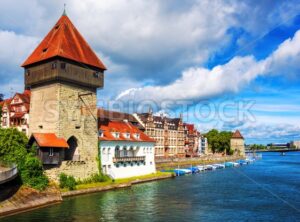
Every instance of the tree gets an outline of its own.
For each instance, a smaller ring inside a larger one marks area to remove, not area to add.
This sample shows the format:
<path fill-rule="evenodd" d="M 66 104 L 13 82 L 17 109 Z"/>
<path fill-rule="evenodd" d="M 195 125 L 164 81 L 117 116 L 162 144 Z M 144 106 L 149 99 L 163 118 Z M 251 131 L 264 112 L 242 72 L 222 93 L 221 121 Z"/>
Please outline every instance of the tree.
<path fill-rule="evenodd" d="M 205 136 L 207 138 L 209 146 L 211 149 L 213 153 L 225 152 L 228 154 L 232 153 L 230 150 L 230 140 L 232 133 L 227 131 L 223 131 L 219 132 L 218 130 L 214 129 L 213 129 L 206 133 Z"/>
<path fill-rule="evenodd" d="M 4 100 L 4 94 L 0 93 L 0 102 Z"/>

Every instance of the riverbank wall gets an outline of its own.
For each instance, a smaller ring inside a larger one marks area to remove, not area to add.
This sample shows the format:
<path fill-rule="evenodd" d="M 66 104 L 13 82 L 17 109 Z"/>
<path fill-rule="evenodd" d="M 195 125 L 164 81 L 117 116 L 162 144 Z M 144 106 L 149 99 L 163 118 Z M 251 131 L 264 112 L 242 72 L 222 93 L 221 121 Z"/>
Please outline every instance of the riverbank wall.
<path fill-rule="evenodd" d="M 187 167 L 200 165 L 209 164 L 222 163 L 230 161 L 235 161 L 241 159 L 245 159 L 245 157 L 241 156 L 222 156 L 210 155 L 206 155 L 208 156 L 189 158 L 176 158 L 160 159 L 156 160 L 156 168 L 157 170 L 170 169 L 181 167 Z"/>
<path fill-rule="evenodd" d="M 34 189 L 22 186 L 15 195 L 7 200 L 0 202 L 0 217 L 7 216 L 20 213 L 31 210 L 43 207 L 62 202 L 62 198 L 61 194 L 57 188 L 52 186 L 48 188 L 44 191 L 38 191 Z"/>
<path fill-rule="evenodd" d="M 170 174 L 165 174 L 167 175 L 162 175 L 151 178 L 140 179 L 136 179 L 130 182 L 124 183 L 114 184 L 106 185 L 108 186 L 95 187 L 84 189 L 75 190 L 71 191 L 62 192 L 62 194 L 61 194 L 63 198 L 74 196 L 82 195 L 84 194 L 88 194 L 92 193 L 105 191 L 118 189 L 130 187 L 137 184 L 155 181 L 159 180 L 168 179 L 174 177 L 174 175 Z"/>
<path fill-rule="evenodd" d="M 134 185 L 158 180 L 169 179 L 175 176 L 171 174 L 166 174 L 164 175 L 154 176 L 149 178 L 135 179 L 129 182 L 115 183 L 110 184 L 105 186 L 97 186 L 89 188 L 70 191 L 62 192 L 57 188 L 53 186 L 41 192 L 27 187 L 21 187 L 15 195 L 9 199 L 2 202 L 0 202 L 0 218 L 6 216 L 17 214 L 36 209 L 49 206 L 53 204 L 57 204 L 63 201 L 63 198 L 93 193 L 119 189 L 126 188 L 130 187 Z"/>

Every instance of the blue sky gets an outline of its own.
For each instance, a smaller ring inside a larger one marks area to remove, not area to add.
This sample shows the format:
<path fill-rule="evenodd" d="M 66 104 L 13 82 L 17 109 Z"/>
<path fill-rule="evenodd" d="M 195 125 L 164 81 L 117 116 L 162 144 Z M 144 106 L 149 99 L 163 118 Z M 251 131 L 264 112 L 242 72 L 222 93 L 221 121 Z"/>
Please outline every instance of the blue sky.
<path fill-rule="evenodd" d="M 261 1 L 243 0 L 214 1 L 198 0 L 152 0 L 148 1 L 132 0 L 113 0 L 107 1 L 85 0 L 67 0 L 67 14 L 108 68 L 105 77 L 105 87 L 98 92 L 99 105 L 109 108 L 113 106 L 124 111 L 134 111 L 138 108 L 147 109 L 147 104 L 152 104 L 157 112 L 164 112 L 170 115 L 178 115 L 183 112 L 185 120 L 194 122 L 203 133 L 214 127 L 223 130 L 231 130 L 240 129 L 249 143 L 286 142 L 300 138 L 300 90 L 299 86 L 300 80 L 300 2 L 296 0 L 284 1 L 265 0 Z M 23 90 L 23 71 L 20 65 L 61 16 L 64 4 L 58 0 L 49 1 L 29 0 L 1 0 L 0 5 L 0 91 L 9 96 L 15 92 Z M 187 108 L 181 104 L 188 104 Z"/>

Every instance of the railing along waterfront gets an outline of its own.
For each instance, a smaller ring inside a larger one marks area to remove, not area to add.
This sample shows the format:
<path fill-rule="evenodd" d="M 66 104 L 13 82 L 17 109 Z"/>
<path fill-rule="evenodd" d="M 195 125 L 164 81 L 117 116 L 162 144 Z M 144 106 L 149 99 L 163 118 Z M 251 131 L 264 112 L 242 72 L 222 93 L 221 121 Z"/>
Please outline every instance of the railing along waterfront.
<path fill-rule="evenodd" d="M 140 161 L 145 161 L 145 156 L 138 156 L 134 157 L 117 157 L 113 158 L 113 162 L 115 163 L 120 162 L 125 162 Z"/>
<path fill-rule="evenodd" d="M 8 170 L 1 171 L 0 169 L 0 184 L 2 184 L 14 179 L 15 178 L 17 177 L 18 173 L 18 171 L 16 165 L 12 165 L 14 166 L 11 166 L 11 168 L 5 168 Z"/>

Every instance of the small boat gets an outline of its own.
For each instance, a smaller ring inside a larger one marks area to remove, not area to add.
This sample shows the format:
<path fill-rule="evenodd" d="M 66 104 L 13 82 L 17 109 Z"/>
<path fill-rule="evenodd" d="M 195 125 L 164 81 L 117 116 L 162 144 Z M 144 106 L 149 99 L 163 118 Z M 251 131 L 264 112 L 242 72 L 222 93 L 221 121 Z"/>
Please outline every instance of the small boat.
<path fill-rule="evenodd" d="M 210 165 L 205 165 L 204 168 L 205 166 L 205 170 L 215 170 L 216 168 L 216 166 Z"/>
<path fill-rule="evenodd" d="M 185 172 L 185 174 L 191 174 L 193 172 L 189 169 L 174 169 L 177 170 Z"/>
<path fill-rule="evenodd" d="M 241 165 L 237 162 L 233 162 L 233 166 L 236 167 L 240 166 Z"/>
<path fill-rule="evenodd" d="M 248 164 L 246 160 L 238 160 L 237 163 L 241 165 L 245 165 Z"/>
<path fill-rule="evenodd" d="M 233 162 L 225 162 L 225 166 L 226 168 L 231 167 L 235 166 L 234 165 Z"/>
<path fill-rule="evenodd" d="M 185 172 L 180 169 L 174 169 L 173 172 L 174 172 L 176 176 L 182 176 L 186 174 Z"/>
<path fill-rule="evenodd" d="M 285 152 L 281 152 L 281 156 L 285 156 Z"/>
<path fill-rule="evenodd" d="M 213 167 L 210 165 L 204 165 L 204 169 L 207 170 L 213 170 Z"/>
<path fill-rule="evenodd" d="M 191 173 L 194 174 L 199 172 L 200 170 L 199 171 L 198 167 L 191 167 L 187 169 L 191 170 Z"/>
<path fill-rule="evenodd" d="M 200 165 L 196 167 L 199 169 L 197 170 L 201 171 L 205 171 L 205 167 L 201 165 Z"/>
<path fill-rule="evenodd" d="M 217 167 L 215 168 L 217 169 L 221 169 L 225 168 L 225 165 L 223 164 L 214 164 L 213 166 Z"/>

